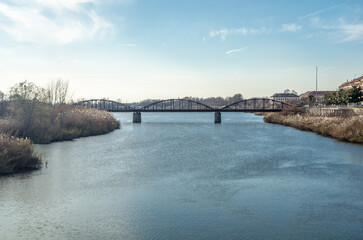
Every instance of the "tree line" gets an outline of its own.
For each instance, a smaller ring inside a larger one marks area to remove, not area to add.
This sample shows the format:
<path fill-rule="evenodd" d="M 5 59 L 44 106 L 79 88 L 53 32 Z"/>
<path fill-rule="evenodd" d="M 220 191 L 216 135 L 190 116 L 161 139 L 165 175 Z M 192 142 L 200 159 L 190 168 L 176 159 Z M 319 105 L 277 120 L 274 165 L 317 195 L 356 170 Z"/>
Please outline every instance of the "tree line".
<path fill-rule="evenodd" d="M 328 105 L 344 105 L 350 103 L 357 103 L 363 101 L 363 93 L 361 87 L 352 86 L 354 87 L 347 89 L 339 89 L 338 91 L 329 93 L 324 96 L 324 102 Z"/>

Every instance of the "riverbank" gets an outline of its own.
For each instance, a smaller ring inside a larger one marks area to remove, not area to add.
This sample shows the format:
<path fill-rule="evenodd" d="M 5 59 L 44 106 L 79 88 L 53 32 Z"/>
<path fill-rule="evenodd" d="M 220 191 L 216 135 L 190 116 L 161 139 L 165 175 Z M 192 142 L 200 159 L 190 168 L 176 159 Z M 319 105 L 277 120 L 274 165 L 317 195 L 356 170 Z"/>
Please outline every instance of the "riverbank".
<path fill-rule="evenodd" d="M 41 157 L 38 154 L 34 153 L 33 145 L 29 139 L 24 139 L 13 137 L 7 134 L 0 134 L 0 174 L 7 174 L 23 170 L 32 169 L 38 169 L 41 167 L 42 163 Z"/>
<path fill-rule="evenodd" d="M 21 138 L 29 138 L 33 143 L 40 144 L 45 144 L 58 141 L 70 140 L 81 137 L 91 136 L 105 134 L 120 128 L 120 122 L 118 121 L 108 112 L 95 109 L 78 106 L 69 105 L 59 106 L 56 108 L 52 108 L 42 103 L 38 103 L 36 106 L 34 111 L 28 121 L 24 121 L 24 118 L 22 114 L 14 114 L 10 111 L 6 118 L 0 118 L 0 133 L 4 133 Z"/>
<path fill-rule="evenodd" d="M 314 132 L 323 136 L 330 137 L 343 141 L 354 143 L 358 143 L 363 144 L 363 116 L 359 115 L 355 116 L 343 117 L 331 117 L 317 116 L 295 112 L 280 112 L 278 113 L 269 113 L 264 117 L 264 121 L 268 123 L 281 124 L 281 125 L 293 127 L 297 129 Z"/>
<path fill-rule="evenodd" d="M 25 128 L 22 119 L 15 115 L 10 115 L 5 118 L 0 118 L 0 174 L 16 172 L 27 169 L 39 169 L 42 164 L 41 158 L 33 151 L 32 143 L 45 144 L 58 141 L 71 140 L 76 138 L 99 135 L 108 133 L 120 128 L 120 122 L 113 117 L 109 112 L 79 106 L 65 105 L 62 110 L 44 111 L 36 112 Z M 50 106 L 39 103 L 37 109 L 50 110 Z"/>

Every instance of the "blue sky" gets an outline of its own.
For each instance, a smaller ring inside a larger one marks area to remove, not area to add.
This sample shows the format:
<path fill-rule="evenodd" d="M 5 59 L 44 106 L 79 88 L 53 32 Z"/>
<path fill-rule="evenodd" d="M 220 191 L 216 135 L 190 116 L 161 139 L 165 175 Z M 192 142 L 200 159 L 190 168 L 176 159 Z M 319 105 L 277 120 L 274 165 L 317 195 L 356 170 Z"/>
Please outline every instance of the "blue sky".
<path fill-rule="evenodd" d="M 228 96 L 241 92 L 245 97 L 270 96 L 285 89 L 293 89 L 300 93 L 315 89 L 315 66 L 319 66 L 319 90 L 335 90 L 343 82 L 363 75 L 363 4 L 361 0 L 340 1 L 336 0 L 302 1 L 214 1 L 118 0 L 16 0 L 8 1 L 0 0 L 0 90 L 4 92 L 17 83 L 26 79 L 45 87 L 50 80 L 61 78 L 69 81 L 75 98 L 101 98 L 120 99 L 127 102 L 150 98 L 175 98 L 187 96 Z"/>

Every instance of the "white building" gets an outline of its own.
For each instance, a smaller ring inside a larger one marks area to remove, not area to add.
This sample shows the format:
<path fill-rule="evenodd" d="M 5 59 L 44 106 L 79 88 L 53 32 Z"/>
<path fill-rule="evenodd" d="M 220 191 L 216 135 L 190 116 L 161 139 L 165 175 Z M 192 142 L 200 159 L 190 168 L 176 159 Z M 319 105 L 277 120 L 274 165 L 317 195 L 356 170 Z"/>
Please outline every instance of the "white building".
<path fill-rule="evenodd" d="M 274 99 L 272 100 L 288 103 L 294 103 L 298 102 L 299 96 L 297 94 L 291 93 L 275 93 L 272 97 L 271 95 L 271 99 Z"/>

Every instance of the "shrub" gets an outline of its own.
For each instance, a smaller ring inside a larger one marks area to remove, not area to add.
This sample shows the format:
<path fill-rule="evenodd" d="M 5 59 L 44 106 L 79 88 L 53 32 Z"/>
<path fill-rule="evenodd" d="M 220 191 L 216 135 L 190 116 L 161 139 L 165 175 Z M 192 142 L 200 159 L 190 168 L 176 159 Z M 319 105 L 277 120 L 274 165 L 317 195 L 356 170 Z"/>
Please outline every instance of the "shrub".
<path fill-rule="evenodd" d="M 12 173 L 16 171 L 27 169 L 35 169 L 40 168 L 42 164 L 42 160 L 38 155 L 34 153 L 33 147 L 29 139 L 24 139 L 12 137 L 8 134 L 0 134 L 0 173 Z"/>

